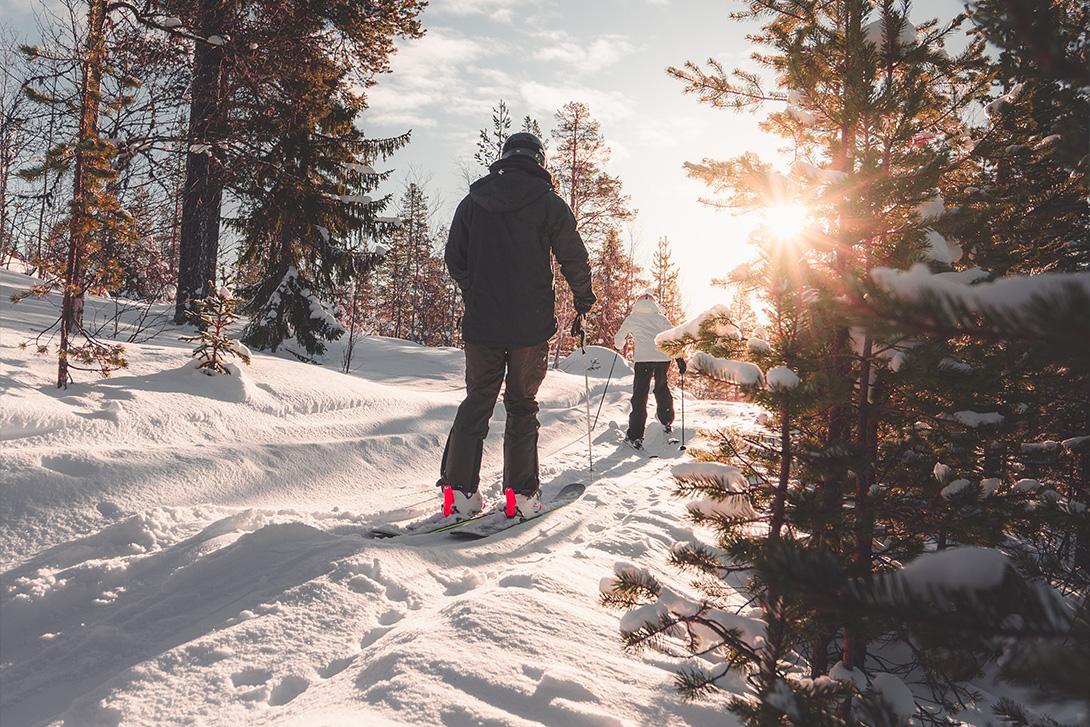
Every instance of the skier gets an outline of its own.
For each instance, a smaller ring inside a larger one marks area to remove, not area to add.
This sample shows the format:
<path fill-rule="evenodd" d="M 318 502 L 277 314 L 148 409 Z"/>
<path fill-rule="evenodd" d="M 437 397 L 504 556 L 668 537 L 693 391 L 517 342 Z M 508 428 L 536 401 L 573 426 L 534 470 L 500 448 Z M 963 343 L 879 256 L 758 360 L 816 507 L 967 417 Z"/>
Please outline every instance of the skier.
<path fill-rule="evenodd" d="M 671 433 L 675 414 L 667 377 L 671 358 L 655 346 L 655 337 L 674 326 L 662 312 L 651 291 L 645 291 L 635 302 L 631 313 L 623 322 L 614 337 L 615 348 L 622 350 L 629 335 L 633 337 L 635 371 L 629 423 L 624 442 L 638 450 L 642 450 L 647 414 L 647 403 L 652 377 L 655 383 L 653 391 L 656 403 L 656 416 L 667 434 Z M 684 358 L 676 358 L 679 370 L 683 375 L 687 369 Z"/>
<path fill-rule="evenodd" d="M 554 191 L 541 140 L 529 133 L 515 133 L 505 142 L 500 159 L 489 167 L 489 174 L 473 183 L 454 214 L 445 253 L 448 270 L 461 289 L 465 305 L 462 326 L 466 364 L 466 396 L 459 407 L 446 444 L 437 485 L 443 489 L 443 516 L 466 520 L 483 510 L 483 498 L 478 491 L 483 445 L 501 385 L 506 381 L 503 485 L 507 517 L 530 517 L 541 508 L 539 496 L 537 393 L 546 373 L 550 339 L 557 331 L 551 257 L 555 257 L 573 293 L 576 319 L 572 327 L 573 335 L 581 328 L 583 318 L 594 304 L 588 255 L 570 208 Z"/>

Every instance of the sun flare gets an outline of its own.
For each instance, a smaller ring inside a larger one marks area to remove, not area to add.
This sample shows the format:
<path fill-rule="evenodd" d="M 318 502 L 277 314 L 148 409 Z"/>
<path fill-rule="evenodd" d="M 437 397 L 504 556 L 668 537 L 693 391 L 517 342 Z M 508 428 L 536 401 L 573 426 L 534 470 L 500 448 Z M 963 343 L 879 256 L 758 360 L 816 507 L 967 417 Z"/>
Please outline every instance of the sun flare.
<path fill-rule="evenodd" d="M 805 206 L 796 204 L 784 204 L 767 208 L 763 214 L 763 225 L 774 238 L 781 240 L 790 240 L 798 238 L 807 225 L 807 219 L 809 211 Z"/>

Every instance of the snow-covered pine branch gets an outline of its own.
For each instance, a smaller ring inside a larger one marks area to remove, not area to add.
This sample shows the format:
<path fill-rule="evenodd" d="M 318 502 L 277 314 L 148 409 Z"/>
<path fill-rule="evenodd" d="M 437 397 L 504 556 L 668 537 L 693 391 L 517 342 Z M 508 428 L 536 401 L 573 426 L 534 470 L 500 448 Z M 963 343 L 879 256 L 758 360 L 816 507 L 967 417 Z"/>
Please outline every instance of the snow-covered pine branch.
<path fill-rule="evenodd" d="M 727 341 L 739 341 L 743 338 L 738 327 L 733 323 L 730 310 L 727 306 L 719 304 L 678 326 L 658 334 L 655 340 L 656 346 L 661 350 L 673 356 L 679 355 L 688 347 L 697 345 L 720 344 Z"/>
<path fill-rule="evenodd" d="M 854 302 L 903 330 L 947 336 L 967 335 L 1040 345 L 1057 361 L 1067 361 L 1085 374 L 1090 364 L 1090 272 L 1052 273 L 987 280 L 988 274 L 978 269 L 955 273 L 933 273 L 926 265 L 918 264 L 907 271 L 879 268 L 873 269 L 868 293 Z"/>

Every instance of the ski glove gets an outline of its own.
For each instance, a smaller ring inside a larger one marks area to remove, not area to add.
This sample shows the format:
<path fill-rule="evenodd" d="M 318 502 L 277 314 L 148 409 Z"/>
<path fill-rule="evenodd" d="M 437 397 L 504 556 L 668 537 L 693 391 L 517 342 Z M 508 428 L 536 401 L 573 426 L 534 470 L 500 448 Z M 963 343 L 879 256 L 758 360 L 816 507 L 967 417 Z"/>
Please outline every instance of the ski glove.
<path fill-rule="evenodd" d="M 595 295 L 591 292 L 584 296 L 573 296 L 573 304 L 575 309 L 578 314 L 584 315 L 592 309 L 597 299 Z"/>
<path fill-rule="evenodd" d="M 680 358 L 675 359 L 678 366 L 679 371 L 682 375 L 686 373 L 687 369 L 687 364 L 684 358 Z"/>
<path fill-rule="evenodd" d="M 584 317 L 583 313 L 578 313 L 573 321 L 570 331 L 571 336 L 582 339 L 584 335 Z"/>

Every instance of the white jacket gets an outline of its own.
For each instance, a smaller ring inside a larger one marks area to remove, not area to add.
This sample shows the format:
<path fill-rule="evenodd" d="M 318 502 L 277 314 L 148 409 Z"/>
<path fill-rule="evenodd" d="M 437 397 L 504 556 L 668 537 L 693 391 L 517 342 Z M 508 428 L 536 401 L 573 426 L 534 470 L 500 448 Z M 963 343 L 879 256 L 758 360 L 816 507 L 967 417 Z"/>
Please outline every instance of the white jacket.
<path fill-rule="evenodd" d="M 615 349 L 622 350 L 628 335 L 632 335 L 634 342 L 634 362 L 669 361 L 671 357 L 658 349 L 655 344 L 655 337 L 660 333 L 674 327 L 671 323 L 660 311 L 658 304 L 652 298 L 640 298 L 635 303 L 631 313 L 621 325 L 614 338 Z"/>

